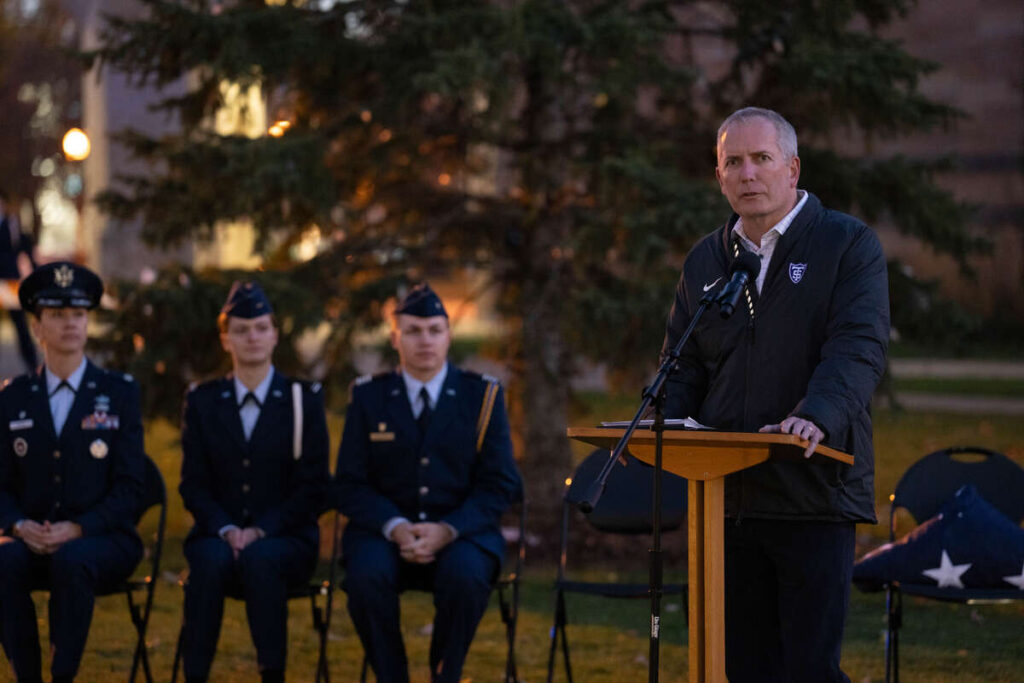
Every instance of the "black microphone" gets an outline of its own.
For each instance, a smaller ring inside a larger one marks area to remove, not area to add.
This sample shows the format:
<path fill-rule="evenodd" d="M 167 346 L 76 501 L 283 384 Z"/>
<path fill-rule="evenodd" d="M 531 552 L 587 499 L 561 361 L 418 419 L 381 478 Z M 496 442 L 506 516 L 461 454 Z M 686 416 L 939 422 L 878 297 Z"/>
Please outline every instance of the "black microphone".
<path fill-rule="evenodd" d="M 730 267 L 731 279 L 723 289 L 717 300 L 720 306 L 720 314 L 722 318 L 727 318 L 732 315 L 744 288 L 750 280 L 755 280 L 760 270 L 760 258 L 752 252 L 743 251 Z"/>

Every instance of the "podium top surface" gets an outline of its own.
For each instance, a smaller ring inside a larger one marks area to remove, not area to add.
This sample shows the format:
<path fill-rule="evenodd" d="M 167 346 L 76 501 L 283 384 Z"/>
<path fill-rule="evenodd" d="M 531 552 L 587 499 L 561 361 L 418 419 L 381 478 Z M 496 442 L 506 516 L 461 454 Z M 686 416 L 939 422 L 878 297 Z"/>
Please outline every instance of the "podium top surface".
<path fill-rule="evenodd" d="M 665 470 L 689 479 L 709 480 L 759 464 L 769 459 L 799 462 L 822 462 L 831 459 L 851 466 L 854 461 L 853 455 L 819 444 L 809 460 L 802 457 L 808 442 L 793 434 L 773 434 L 700 430 L 676 430 L 668 429 L 663 432 L 663 466 Z M 625 432 L 624 428 L 592 427 L 574 427 L 567 430 L 568 437 L 602 448 L 613 449 Z M 641 461 L 653 464 L 656 433 L 648 428 L 638 428 L 631 436 L 627 451 Z"/>

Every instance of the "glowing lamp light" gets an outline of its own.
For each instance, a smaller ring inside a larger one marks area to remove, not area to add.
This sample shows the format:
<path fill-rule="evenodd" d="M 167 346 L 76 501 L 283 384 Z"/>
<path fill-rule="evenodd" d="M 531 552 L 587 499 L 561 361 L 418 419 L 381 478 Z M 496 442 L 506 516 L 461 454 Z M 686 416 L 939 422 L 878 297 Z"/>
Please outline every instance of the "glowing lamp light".
<path fill-rule="evenodd" d="M 443 186 L 448 186 L 451 182 L 451 178 L 450 174 L 446 173 L 441 173 L 438 177 L 438 183 Z"/>
<path fill-rule="evenodd" d="M 268 134 L 273 137 L 281 137 L 287 129 L 291 127 L 291 122 L 287 120 L 277 120 L 268 130 Z"/>
<path fill-rule="evenodd" d="M 86 133 L 79 128 L 75 127 L 67 131 L 62 140 L 62 149 L 67 159 L 71 161 L 81 161 L 85 159 L 89 156 L 91 149 L 91 143 Z"/>

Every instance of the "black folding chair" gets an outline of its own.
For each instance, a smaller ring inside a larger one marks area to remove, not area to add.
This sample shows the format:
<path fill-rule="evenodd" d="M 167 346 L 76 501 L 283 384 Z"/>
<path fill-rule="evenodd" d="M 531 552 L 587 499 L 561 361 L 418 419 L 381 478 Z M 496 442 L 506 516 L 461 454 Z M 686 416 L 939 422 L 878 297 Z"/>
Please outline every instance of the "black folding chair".
<path fill-rule="evenodd" d="M 567 501 L 591 485 L 610 455 L 609 451 L 600 449 L 594 451 L 578 465 L 567 486 L 563 500 L 559 562 L 555 584 L 556 593 L 553 625 L 550 634 L 547 682 L 553 681 L 556 651 L 560 635 L 563 659 L 568 682 L 573 680 L 566 629 L 568 621 L 565 593 L 574 593 L 622 599 L 650 598 L 650 585 L 645 583 L 575 581 L 567 578 L 567 559 L 570 536 L 569 524 L 573 506 Z M 603 533 L 626 535 L 640 535 L 653 533 L 653 493 L 654 469 L 628 456 L 628 466 L 616 465 L 608 479 L 605 491 L 592 512 L 583 516 L 592 528 Z M 673 474 L 662 472 L 662 532 L 678 529 L 685 520 L 686 501 L 686 480 Z M 687 583 L 676 583 L 663 585 L 663 595 L 681 595 L 684 616 L 688 607 Z"/>
<path fill-rule="evenodd" d="M 152 683 L 153 679 L 147 653 L 145 638 L 153 603 L 163 545 L 167 510 L 166 490 L 161 472 L 151 458 L 145 456 L 144 484 L 136 521 L 136 526 L 151 508 L 159 505 L 159 517 L 155 535 L 150 537 L 152 542 L 146 546 L 146 554 L 150 560 L 147 575 L 138 579 L 130 578 L 108 592 L 104 591 L 102 595 L 125 593 L 131 619 L 137 635 L 137 639 L 129 681 L 135 680 L 140 663 L 147 683 Z M 135 597 L 136 593 L 144 593 L 142 602 L 136 602 Z"/>
<path fill-rule="evenodd" d="M 319 651 L 315 679 L 315 683 L 329 683 L 330 679 L 327 655 L 327 643 L 333 607 L 333 595 L 336 584 L 340 545 L 339 541 L 341 528 L 340 517 L 334 509 L 325 513 L 321 517 L 330 515 L 331 540 L 330 560 L 325 570 L 321 566 L 307 585 L 295 587 L 289 590 L 288 599 L 309 599 L 313 626 L 319 641 Z M 171 683 L 175 683 L 182 658 L 183 638 L 186 625 L 183 618 L 177 641 L 172 669 Z M 239 600 L 243 599 L 243 595 L 229 593 L 228 597 Z M 183 588 L 187 581 L 178 581 Z"/>
<path fill-rule="evenodd" d="M 142 494 L 135 522 L 137 527 L 152 507 L 159 506 L 159 515 L 155 535 L 142 535 L 145 549 L 144 558 L 140 565 L 146 567 L 148 574 L 139 578 L 132 577 L 116 584 L 99 588 L 95 594 L 99 597 L 122 594 L 126 596 L 130 617 L 137 636 L 129 678 L 134 683 L 140 664 L 147 683 L 153 682 L 145 639 L 153 603 L 163 545 L 167 510 L 166 492 L 162 475 L 156 465 L 148 456 L 144 456 L 144 478 Z M 43 583 L 36 587 L 40 590 L 49 590 Z M 141 601 L 136 601 L 137 594 L 143 594 Z"/>
<path fill-rule="evenodd" d="M 925 456 L 913 464 L 901 477 L 891 498 L 889 527 L 890 541 L 895 541 L 896 525 L 896 509 L 902 508 L 908 511 L 917 524 L 934 517 L 962 486 L 972 484 L 984 499 L 1017 525 L 1024 519 L 1024 469 L 1002 454 L 981 447 L 951 447 Z M 943 601 L 970 604 L 993 604 L 1024 600 L 1020 590 L 942 588 L 933 586 L 886 583 L 887 636 L 886 641 L 886 681 L 899 682 L 899 631 L 903 620 L 902 595 L 911 595 Z M 956 458 L 966 454 L 969 458 Z"/>
<path fill-rule="evenodd" d="M 526 503 L 523 499 L 512 506 L 508 515 L 514 515 L 517 526 L 517 533 L 515 538 L 516 552 L 508 561 L 493 586 L 498 598 L 500 618 L 505 627 L 507 648 L 506 663 L 503 683 L 518 683 L 515 650 L 515 643 L 519 605 L 520 582 L 523 565 L 525 561 L 526 543 Z M 364 652 L 359 682 L 366 683 L 369 670 L 368 660 Z"/>

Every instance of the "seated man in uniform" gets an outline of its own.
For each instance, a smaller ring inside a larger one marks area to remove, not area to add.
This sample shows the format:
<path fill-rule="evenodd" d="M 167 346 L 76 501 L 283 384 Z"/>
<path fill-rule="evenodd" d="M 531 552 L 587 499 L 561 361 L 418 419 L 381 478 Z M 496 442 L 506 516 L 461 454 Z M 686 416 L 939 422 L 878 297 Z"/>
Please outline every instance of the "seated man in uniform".
<path fill-rule="evenodd" d="M 289 587 L 306 584 L 315 568 L 319 546 L 317 518 L 323 506 L 328 472 L 327 465 L 328 437 L 320 385 L 295 382 L 274 369 L 271 358 L 279 336 L 270 303 L 257 283 L 235 283 L 218 319 L 222 345 L 232 358 L 233 375 L 201 384 L 187 393 L 182 432 L 183 461 L 180 494 L 196 522 L 184 545 L 190 571 L 185 591 L 183 652 L 186 681 L 207 681 L 216 649 L 226 594 L 243 599 L 263 681 L 283 681 L 286 661 L 287 596 Z"/>
<path fill-rule="evenodd" d="M 89 310 L 98 304 L 104 287 L 98 276 L 84 267 L 60 261 L 39 268 L 22 282 L 18 295 L 24 310 L 32 313 L 31 327 L 43 351 L 44 363 L 40 371 L 15 378 L 0 391 L 0 525 L 6 533 L 0 540 L 0 620 L 3 646 L 18 682 L 41 681 L 41 659 L 36 614 L 30 593 L 31 589 L 50 590 L 49 622 L 52 681 L 73 681 L 87 640 L 95 594 L 128 578 L 142 557 L 142 544 L 134 526 L 144 475 L 144 456 L 139 389 L 130 376 L 97 368 L 84 355 Z"/>
<path fill-rule="evenodd" d="M 439 297 L 425 284 L 415 287 L 395 310 L 391 340 L 401 363 L 397 371 L 355 381 L 338 456 L 335 493 L 339 510 L 350 519 L 342 539 L 346 570 L 344 585 L 350 614 L 378 681 L 389 683 L 409 681 L 408 666 L 399 623 L 399 593 L 409 588 L 433 592 L 436 611 L 430 649 L 431 681 L 457 683 L 476 628 L 485 610 L 504 549 L 498 519 L 510 503 L 521 498 L 522 483 L 514 458 L 502 392 L 496 380 L 457 368 L 446 361 L 451 339 L 447 314 Z"/>

